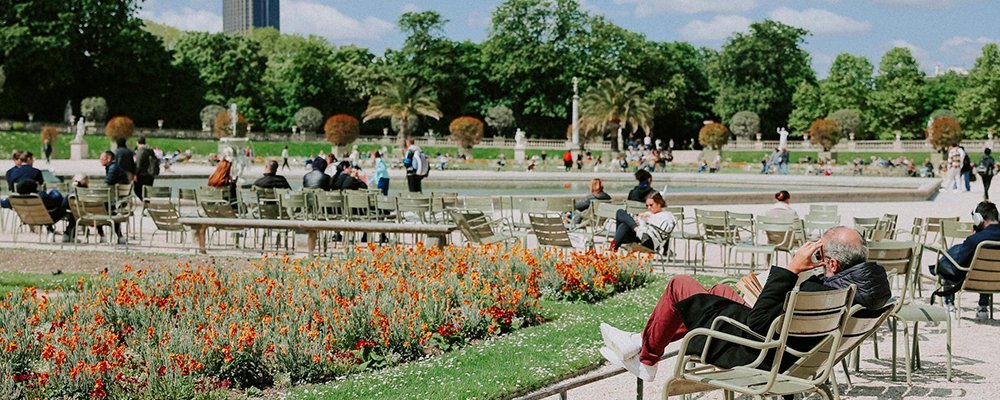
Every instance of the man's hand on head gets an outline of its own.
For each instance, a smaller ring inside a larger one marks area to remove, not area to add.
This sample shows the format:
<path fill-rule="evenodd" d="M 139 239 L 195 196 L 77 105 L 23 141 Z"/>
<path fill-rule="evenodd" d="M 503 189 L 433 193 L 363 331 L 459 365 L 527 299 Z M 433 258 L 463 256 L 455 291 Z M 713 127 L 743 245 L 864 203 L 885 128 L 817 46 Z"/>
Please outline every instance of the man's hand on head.
<path fill-rule="evenodd" d="M 817 241 L 815 242 L 806 242 L 800 247 L 798 249 L 787 266 L 786 269 L 796 274 L 797 275 L 804 271 L 810 270 L 819 266 L 823 265 L 822 260 L 818 263 L 813 263 L 812 258 L 812 254 L 813 254 L 821 249 L 823 245 L 823 241 Z"/>

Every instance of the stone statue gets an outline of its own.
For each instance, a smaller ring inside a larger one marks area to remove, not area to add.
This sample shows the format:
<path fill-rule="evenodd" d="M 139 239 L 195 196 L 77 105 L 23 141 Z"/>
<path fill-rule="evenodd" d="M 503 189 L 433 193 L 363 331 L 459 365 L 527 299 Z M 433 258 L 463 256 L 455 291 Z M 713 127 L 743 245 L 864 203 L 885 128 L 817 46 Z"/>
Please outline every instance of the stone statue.
<path fill-rule="evenodd" d="M 85 122 L 82 116 L 77 120 L 76 129 L 76 135 L 74 141 L 78 142 L 83 140 L 83 136 L 85 135 Z"/>
<path fill-rule="evenodd" d="M 520 147 L 521 148 L 525 147 L 526 143 L 526 140 L 524 131 L 519 128 L 518 128 L 515 134 L 515 143 L 516 147 Z"/>
<path fill-rule="evenodd" d="M 789 132 L 783 127 L 777 129 L 777 133 L 779 134 L 779 148 L 786 148 L 787 146 L 787 139 L 789 135 Z"/>

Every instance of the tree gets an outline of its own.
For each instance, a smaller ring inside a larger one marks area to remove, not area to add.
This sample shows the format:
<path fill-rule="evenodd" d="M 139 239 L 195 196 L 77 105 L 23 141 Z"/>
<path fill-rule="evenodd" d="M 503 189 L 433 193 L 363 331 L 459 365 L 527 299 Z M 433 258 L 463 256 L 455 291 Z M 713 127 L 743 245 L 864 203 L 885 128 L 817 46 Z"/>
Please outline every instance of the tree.
<path fill-rule="evenodd" d="M 731 133 L 727 127 L 720 123 L 710 123 L 703 126 L 703 127 L 699 132 L 699 141 L 702 146 L 716 150 L 720 150 L 728 141 Z"/>
<path fill-rule="evenodd" d="M 487 109 L 485 120 L 488 125 L 494 128 L 497 136 L 503 136 L 504 130 L 505 130 L 513 125 L 515 121 L 513 111 L 509 108 L 500 104 L 499 106 L 494 106 Z"/>
<path fill-rule="evenodd" d="M 957 121 L 959 119 L 957 114 L 953 111 L 948 109 L 938 109 L 931 113 L 929 119 L 929 123 L 935 119 L 940 118 L 948 118 L 953 119 Z"/>
<path fill-rule="evenodd" d="M 134 134 L 135 126 L 134 122 L 129 117 L 121 116 L 117 116 L 108 121 L 105 131 L 106 136 L 112 140 L 116 140 L 120 138 L 129 138 Z"/>
<path fill-rule="evenodd" d="M 792 98 L 793 110 L 789 117 L 788 125 L 792 130 L 792 134 L 799 134 L 808 130 L 811 124 L 815 119 L 820 118 L 825 114 L 821 99 L 819 89 L 816 85 L 806 82 L 802 82 L 796 90 Z"/>
<path fill-rule="evenodd" d="M 901 131 L 903 138 L 914 138 L 921 127 L 921 109 L 924 97 L 924 84 L 925 76 L 909 49 L 898 47 L 890 50 L 884 55 L 879 65 L 879 73 L 875 80 L 875 89 L 867 99 L 871 112 L 869 129 L 881 139 L 890 140 L 895 138 L 895 131 Z"/>
<path fill-rule="evenodd" d="M 923 110 L 926 113 L 941 109 L 953 109 L 960 92 L 968 86 L 969 79 L 967 75 L 950 70 L 943 74 L 931 77 L 926 80 L 926 95 Z"/>
<path fill-rule="evenodd" d="M 455 119 L 450 123 L 449 128 L 451 135 L 451 140 L 457 143 L 466 156 L 471 156 L 471 149 L 483 139 L 484 129 L 484 123 L 478 119 L 473 117 L 463 116 Z"/>
<path fill-rule="evenodd" d="M 713 87 L 718 91 L 713 108 L 718 116 L 732 115 L 739 111 L 752 111 L 759 115 L 762 122 L 762 131 L 766 133 L 774 132 L 777 127 L 786 126 L 793 108 L 793 95 L 802 82 L 815 83 L 815 77 L 810 65 L 810 56 L 801 46 L 808 31 L 769 20 L 750 24 L 749 33 L 737 33 L 728 39 L 718 56 L 709 66 L 708 72 Z"/>
<path fill-rule="evenodd" d="M 241 114 L 253 120 L 264 120 L 263 106 L 264 102 L 263 79 L 266 75 L 267 59 L 262 53 L 260 43 L 248 37 L 221 33 L 213 34 L 198 32 L 188 32 L 178 41 L 174 49 L 175 53 L 174 65 L 180 68 L 190 68 L 197 71 L 199 80 L 204 87 L 203 104 L 237 104 Z"/>
<path fill-rule="evenodd" d="M 956 100 L 954 108 L 966 130 L 970 131 L 970 138 L 982 138 L 986 136 L 986 130 L 1000 128 L 1000 49 L 996 43 L 990 43 L 983 46 L 982 53 L 976 60 L 974 67 L 969 72 L 969 86 L 961 91 Z"/>
<path fill-rule="evenodd" d="M 818 119 L 812 122 L 809 131 L 811 143 L 820 145 L 824 151 L 830 151 L 839 141 L 841 137 L 841 130 L 833 119 Z"/>
<path fill-rule="evenodd" d="M 325 137 L 329 143 L 339 146 L 345 146 L 355 141 L 360 136 L 360 125 L 358 119 L 352 116 L 344 114 L 337 114 L 329 118 L 324 125 Z"/>
<path fill-rule="evenodd" d="M 3 90 L 6 80 L 6 75 L 4 71 L 4 69 L 2 65 L 0 65 L 0 94 L 4 93 L 3 92 Z"/>
<path fill-rule="evenodd" d="M 646 102 L 642 95 L 644 88 L 620 76 L 614 79 L 604 79 L 600 81 L 583 95 L 580 102 L 581 112 L 580 122 L 582 129 L 596 129 L 602 133 L 615 135 L 622 128 L 631 127 L 632 136 L 641 128 L 647 133 L 651 133 L 651 124 L 653 117 L 653 107 Z M 618 151 L 617 141 L 614 137 L 611 141 L 613 151 Z"/>
<path fill-rule="evenodd" d="M 46 126 L 42 128 L 40 134 L 42 142 L 48 141 L 53 147 L 58 137 L 58 128 L 53 126 Z"/>
<path fill-rule="evenodd" d="M 850 109 L 841 109 L 829 114 L 828 119 L 834 121 L 839 129 L 840 138 L 849 137 L 852 132 L 856 138 L 863 133 L 863 122 L 861 114 L 858 110 Z"/>
<path fill-rule="evenodd" d="M 443 116 L 438 107 L 436 97 L 428 86 L 418 86 L 414 78 L 407 79 L 393 79 L 383 82 L 377 89 L 378 94 L 370 98 L 368 107 L 363 114 L 363 122 L 378 118 L 399 118 L 401 122 L 398 136 L 400 148 L 405 148 L 405 141 L 409 136 L 408 123 L 410 116 L 425 116 L 435 119 L 439 119 Z"/>
<path fill-rule="evenodd" d="M 108 108 L 106 100 L 102 97 L 89 97 L 82 100 L 80 110 L 82 116 L 88 121 L 103 122 L 107 116 L 108 112 Z"/>
<path fill-rule="evenodd" d="M 730 126 L 733 133 L 739 138 L 748 139 L 752 138 L 756 134 L 760 132 L 760 119 L 755 113 L 748 111 L 741 111 L 732 116 L 729 126 Z"/>
<path fill-rule="evenodd" d="M 237 114 L 237 121 L 234 135 L 230 113 L 227 111 L 223 111 L 216 115 L 213 125 L 213 132 L 217 138 L 230 137 L 228 136 L 242 137 L 246 135 L 248 123 L 243 114 Z"/>
<path fill-rule="evenodd" d="M 933 146 L 936 150 L 940 151 L 949 147 L 953 144 L 957 144 L 961 142 L 963 138 L 962 131 L 960 125 L 956 120 L 945 117 L 934 119 L 925 131 L 927 142 Z"/>
<path fill-rule="evenodd" d="M 316 133 L 318 128 L 323 124 L 323 116 L 321 111 L 314 107 L 305 107 L 296 112 L 294 117 L 296 124 L 303 132 Z"/>
<path fill-rule="evenodd" d="M 199 116 L 203 126 L 208 127 L 212 127 L 216 118 L 217 114 L 226 112 L 225 108 L 218 105 L 213 104 L 205 106 L 201 111 Z"/>
<path fill-rule="evenodd" d="M 867 98 L 872 91 L 874 86 L 873 73 L 874 68 L 870 61 L 864 56 L 856 56 L 846 53 L 841 53 L 835 59 L 830 68 L 828 77 L 819 82 L 822 103 L 824 110 L 831 110 L 852 109 L 859 110 L 864 109 Z"/>

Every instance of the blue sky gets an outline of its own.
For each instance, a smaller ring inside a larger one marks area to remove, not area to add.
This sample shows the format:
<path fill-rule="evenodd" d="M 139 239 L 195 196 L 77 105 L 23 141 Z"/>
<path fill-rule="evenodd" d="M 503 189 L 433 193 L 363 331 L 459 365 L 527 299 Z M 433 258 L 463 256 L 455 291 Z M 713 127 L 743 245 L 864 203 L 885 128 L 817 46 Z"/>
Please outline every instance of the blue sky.
<path fill-rule="evenodd" d="M 1000 40 L 1000 4 L 993 0 L 582 0 L 583 7 L 591 13 L 603 15 L 615 23 L 657 41 L 686 41 L 695 45 L 718 49 L 731 33 L 744 30 L 751 22 L 769 18 L 811 30 L 805 48 L 812 55 L 813 65 L 820 77 L 824 77 L 834 57 L 843 52 L 866 56 L 876 65 L 884 52 L 896 46 L 910 47 L 925 71 L 932 74 L 936 67 L 970 69 L 983 44 Z M 446 34 L 453 39 L 481 42 L 487 36 L 491 13 L 501 0 L 281 0 L 281 32 L 324 36 L 335 44 L 353 44 L 371 49 L 379 55 L 387 48 L 398 48 L 405 38 L 395 25 L 399 15 L 407 11 L 435 10 L 450 21 L 446 26 Z M 145 0 L 139 16 L 184 29 L 217 32 L 222 28 L 222 0 Z"/>

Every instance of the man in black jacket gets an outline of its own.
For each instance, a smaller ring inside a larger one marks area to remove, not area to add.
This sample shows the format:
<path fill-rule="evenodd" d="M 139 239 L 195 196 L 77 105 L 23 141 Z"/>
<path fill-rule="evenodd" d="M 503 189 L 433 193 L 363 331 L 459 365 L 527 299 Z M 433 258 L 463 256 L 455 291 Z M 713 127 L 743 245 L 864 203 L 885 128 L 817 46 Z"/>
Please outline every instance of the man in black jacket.
<path fill-rule="evenodd" d="M 309 188 L 320 189 L 326 191 L 330 190 L 332 185 L 331 178 L 325 171 L 328 165 L 326 159 L 317 156 L 311 163 L 312 170 L 303 176 L 303 188 Z"/>
<path fill-rule="evenodd" d="M 810 277 L 797 286 L 802 291 L 819 291 L 845 288 L 853 284 L 857 287 L 854 302 L 868 309 L 882 308 L 892 295 L 884 268 L 875 263 L 866 262 L 868 253 L 865 240 L 857 231 L 842 226 L 829 229 L 818 242 L 809 242 L 802 245 L 785 268 L 772 267 L 761 293 L 753 307 L 746 304 L 732 288 L 722 284 L 706 290 L 691 277 L 679 276 L 672 278 L 641 333 L 625 332 L 602 323 L 601 332 L 607 347 L 601 352 L 611 361 L 625 367 L 642 379 L 651 381 L 655 377 L 656 365 L 668 344 L 683 338 L 688 331 L 701 327 L 710 328 L 716 317 L 725 316 L 745 324 L 758 334 L 765 335 L 772 322 L 783 313 L 783 305 L 787 294 L 795 289 L 799 273 L 823 266 L 824 275 Z M 749 364 L 759 355 L 758 351 L 717 339 L 708 350 L 705 362 L 724 368 Z M 800 351 L 809 351 L 818 341 L 814 339 L 789 338 L 789 346 Z M 687 354 L 701 354 L 704 347 L 704 336 L 689 343 Z M 757 341 L 748 333 L 729 325 L 725 325 L 720 329 L 726 333 Z M 786 355 L 782 359 L 781 369 L 785 370 L 795 362 L 797 358 Z M 770 368 L 773 355 L 769 355 L 759 368 Z M 820 255 L 818 263 L 812 260 L 814 253 Z"/>
<path fill-rule="evenodd" d="M 136 174 L 136 170 L 135 153 L 127 147 L 127 138 L 117 138 L 116 143 L 117 147 L 113 153 L 115 162 L 127 175 L 129 183 L 131 182 Z"/>
<path fill-rule="evenodd" d="M 367 184 L 359 179 L 360 174 L 358 170 L 351 165 L 349 161 L 342 161 L 339 166 L 341 172 L 338 176 L 337 180 L 334 184 L 334 189 L 345 190 L 354 190 L 367 189 Z"/>
<path fill-rule="evenodd" d="M 264 175 L 254 182 L 254 186 L 261 188 L 272 188 L 290 189 L 290 186 L 285 177 L 276 174 L 278 167 L 278 163 L 275 161 L 270 161 L 264 164 Z"/>
<path fill-rule="evenodd" d="M 143 199 L 144 191 L 144 187 L 149 186 L 153 186 L 155 178 L 159 173 L 159 159 L 157 159 L 152 149 L 146 145 L 146 138 L 140 137 L 137 141 L 137 149 L 135 153 L 136 169 L 134 181 L 134 191 L 139 199 Z"/>

